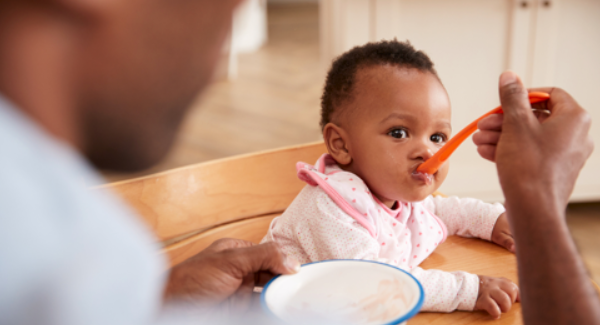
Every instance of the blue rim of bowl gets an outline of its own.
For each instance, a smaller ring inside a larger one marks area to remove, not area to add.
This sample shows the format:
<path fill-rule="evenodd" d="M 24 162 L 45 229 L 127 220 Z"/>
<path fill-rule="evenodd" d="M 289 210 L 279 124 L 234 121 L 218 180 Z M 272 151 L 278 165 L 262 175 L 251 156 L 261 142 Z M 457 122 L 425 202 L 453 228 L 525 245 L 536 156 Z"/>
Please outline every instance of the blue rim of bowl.
<path fill-rule="evenodd" d="M 399 318 L 389 322 L 380 325 L 396 325 L 408 320 L 416 315 L 420 310 L 424 302 L 424 292 L 423 288 L 421 284 L 413 275 L 406 271 L 398 267 L 388 264 L 380 262 L 374 261 L 365 260 L 347 259 L 336 259 L 334 260 L 327 260 L 319 261 L 303 264 L 302 267 L 314 264 L 345 261 L 360 262 L 378 264 L 392 268 L 396 269 L 404 273 L 414 280 L 418 287 L 420 296 L 418 301 L 414 307 L 410 311 Z M 273 313 L 267 305 L 265 296 L 268 288 L 272 283 L 274 281 L 282 275 L 278 275 L 273 278 L 264 286 L 261 294 L 260 301 L 262 307 L 270 316 L 282 321 L 282 319 Z"/>

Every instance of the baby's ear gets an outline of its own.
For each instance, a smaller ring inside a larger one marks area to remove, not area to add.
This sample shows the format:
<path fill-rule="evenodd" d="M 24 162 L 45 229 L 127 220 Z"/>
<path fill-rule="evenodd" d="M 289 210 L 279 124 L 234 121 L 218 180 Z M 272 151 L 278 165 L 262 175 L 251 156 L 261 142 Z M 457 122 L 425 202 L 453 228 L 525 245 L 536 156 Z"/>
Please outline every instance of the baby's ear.
<path fill-rule="evenodd" d="M 347 165 L 352 162 L 352 158 L 348 149 L 348 139 L 347 134 L 344 129 L 332 123 L 327 123 L 323 129 L 323 137 L 329 153 L 336 161 L 339 165 Z"/>

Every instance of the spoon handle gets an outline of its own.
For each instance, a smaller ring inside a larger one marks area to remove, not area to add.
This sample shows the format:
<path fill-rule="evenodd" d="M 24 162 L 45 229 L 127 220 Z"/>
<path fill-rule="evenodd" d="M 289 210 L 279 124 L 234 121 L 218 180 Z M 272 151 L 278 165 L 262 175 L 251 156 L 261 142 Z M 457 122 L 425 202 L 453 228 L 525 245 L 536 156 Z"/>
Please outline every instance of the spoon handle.
<path fill-rule="evenodd" d="M 468 125 L 453 137 L 429 159 L 422 164 L 417 168 L 417 172 L 429 174 L 431 175 L 435 173 L 448 158 L 458 147 L 464 140 L 477 130 L 477 125 L 479 121 L 488 116 L 494 114 L 499 114 L 503 113 L 502 107 L 499 106 L 480 117 Z M 546 93 L 538 92 L 531 92 L 529 95 L 529 100 L 531 104 L 548 100 L 550 96 Z"/>

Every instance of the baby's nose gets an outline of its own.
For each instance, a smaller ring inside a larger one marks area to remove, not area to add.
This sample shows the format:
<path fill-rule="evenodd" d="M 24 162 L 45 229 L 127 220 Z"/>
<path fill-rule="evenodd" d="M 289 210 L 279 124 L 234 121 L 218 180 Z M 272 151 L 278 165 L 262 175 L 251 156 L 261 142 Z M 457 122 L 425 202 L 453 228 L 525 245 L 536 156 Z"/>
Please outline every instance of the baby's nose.
<path fill-rule="evenodd" d="M 432 149 L 427 146 L 421 146 L 416 153 L 415 158 L 415 159 L 419 159 L 425 161 L 432 157 L 434 153 Z"/>

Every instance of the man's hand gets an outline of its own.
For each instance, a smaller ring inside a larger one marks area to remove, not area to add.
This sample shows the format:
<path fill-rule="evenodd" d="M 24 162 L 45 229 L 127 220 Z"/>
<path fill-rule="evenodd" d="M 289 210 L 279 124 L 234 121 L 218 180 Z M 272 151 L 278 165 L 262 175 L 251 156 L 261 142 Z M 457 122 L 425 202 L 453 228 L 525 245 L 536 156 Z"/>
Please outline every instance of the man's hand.
<path fill-rule="evenodd" d="M 527 92 L 518 76 L 512 72 L 505 72 L 500 78 L 500 97 L 504 113 L 491 116 L 480 121 L 478 125 L 480 132 L 474 135 L 473 140 L 478 147 L 478 151 L 482 157 L 496 162 L 501 185 L 508 201 L 525 193 L 544 191 L 551 195 L 553 203 L 561 206 L 566 204 L 574 186 L 577 175 L 594 148 L 589 132 L 591 121 L 590 115 L 578 105 L 570 95 L 558 88 L 542 88 L 530 90 L 550 93 L 550 100 L 534 105 L 535 108 L 550 110 L 550 116 L 541 122 L 536 117 L 528 100 Z"/>
<path fill-rule="evenodd" d="M 275 242 L 258 245 L 246 241 L 233 239 L 222 239 L 217 241 L 200 253 L 172 269 L 169 278 L 166 290 L 166 297 L 184 303 L 196 304 L 202 307 L 209 307 L 217 305 L 232 297 L 236 305 L 247 305 L 255 285 L 261 285 L 265 283 L 275 274 L 289 274 L 298 272 L 300 265 L 297 261 L 283 254 Z"/>
<path fill-rule="evenodd" d="M 474 135 L 473 139 L 481 156 L 496 162 L 500 181 L 506 200 L 506 214 L 517 249 L 516 253 L 520 285 L 523 316 L 525 324 L 600 324 L 600 300 L 591 283 L 588 274 L 571 237 L 565 221 L 565 208 L 579 172 L 594 148 L 589 133 L 591 118 L 566 92 L 556 88 L 533 89 L 551 94 L 547 102 L 533 105 L 536 109 L 548 109 L 551 113 L 546 119 L 538 119 L 530 108 L 526 90 L 517 76 L 511 72 L 505 72 L 500 79 L 500 96 L 504 114 L 490 116 L 480 121 L 478 126 L 481 131 Z"/>
<path fill-rule="evenodd" d="M 506 214 L 507 213 L 503 213 L 497 220 L 492 232 L 491 241 L 498 245 L 503 247 L 510 251 L 510 252 L 515 253 L 515 245 L 514 240 Z"/>

